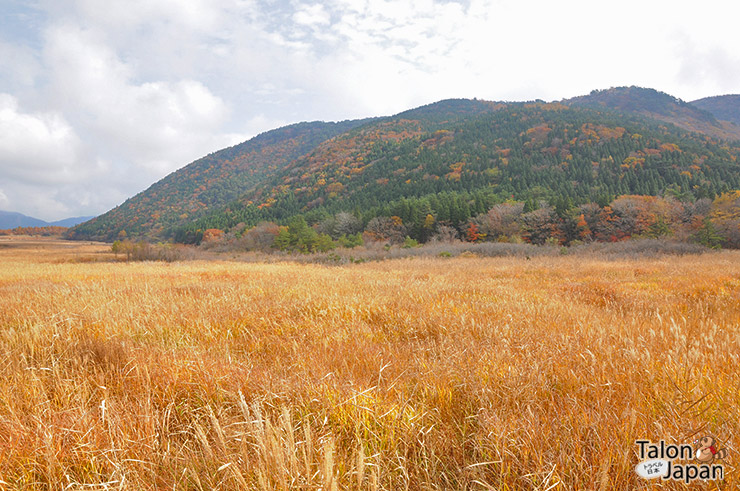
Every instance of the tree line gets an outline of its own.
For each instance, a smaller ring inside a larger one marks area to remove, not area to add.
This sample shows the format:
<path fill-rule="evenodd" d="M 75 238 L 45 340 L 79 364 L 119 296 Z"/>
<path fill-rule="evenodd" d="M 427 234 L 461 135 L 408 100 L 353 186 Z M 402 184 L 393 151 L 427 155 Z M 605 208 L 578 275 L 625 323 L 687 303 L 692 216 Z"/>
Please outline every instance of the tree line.
<path fill-rule="evenodd" d="M 708 247 L 740 248 L 740 191 L 735 190 L 710 199 L 683 200 L 669 193 L 664 196 L 623 195 L 603 203 L 589 202 L 577 205 L 568 197 L 561 197 L 548 201 L 531 198 L 525 201 L 505 200 L 490 204 L 494 197 L 471 194 L 438 196 L 434 199 L 403 199 L 374 210 L 328 214 L 321 217 L 294 216 L 282 225 L 265 220 L 252 228 L 243 223 L 227 231 L 215 228 L 192 231 L 192 243 L 202 243 L 207 247 L 227 244 L 234 249 L 263 251 L 324 252 L 337 247 L 355 247 L 370 242 L 380 242 L 390 246 L 423 244 L 431 241 L 518 242 L 567 246 L 587 242 L 615 242 L 638 238 L 659 238 L 700 243 Z"/>

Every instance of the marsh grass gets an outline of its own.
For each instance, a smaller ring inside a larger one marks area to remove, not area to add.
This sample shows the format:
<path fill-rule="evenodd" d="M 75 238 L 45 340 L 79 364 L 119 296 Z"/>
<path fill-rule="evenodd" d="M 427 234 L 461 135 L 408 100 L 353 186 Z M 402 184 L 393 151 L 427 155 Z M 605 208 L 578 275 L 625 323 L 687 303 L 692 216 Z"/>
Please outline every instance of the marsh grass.
<path fill-rule="evenodd" d="M 26 489 L 649 489 L 635 474 L 637 438 L 688 443 L 704 432 L 716 435 L 722 447 L 729 448 L 724 489 L 738 487 L 735 464 L 740 415 L 738 363 L 740 354 L 740 254 L 733 252 L 640 259 L 565 256 L 412 258 L 329 267 L 317 264 L 198 261 L 167 263 L 73 263 L 0 252 L 0 487 Z M 680 483 L 661 483 L 666 489 L 685 489 Z"/>
<path fill-rule="evenodd" d="M 541 246 L 525 243 L 491 242 L 473 243 L 457 241 L 447 242 L 430 242 L 418 247 L 402 247 L 398 246 L 386 247 L 381 243 L 369 243 L 364 246 L 352 248 L 338 248 L 328 252 L 307 254 L 276 252 L 271 253 L 255 252 L 223 251 L 218 255 L 210 255 L 211 260 L 219 257 L 248 262 L 280 262 L 289 261 L 301 263 L 314 263 L 330 265 L 338 265 L 409 258 L 439 258 L 470 257 L 493 258 L 512 257 L 528 259 L 535 257 L 554 257 L 562 255 L 572 255 L 594 259 L 613 260 L 658 258 L 662 256 L 674 256 L 708 254 L 717 252 L 698 244 L 660 239 L 634 239 L 615 243 L 601 243 L 595 242 L 565 247 L 546 245 Z M 190 251 L 191 258 L 201 251 Z"/>

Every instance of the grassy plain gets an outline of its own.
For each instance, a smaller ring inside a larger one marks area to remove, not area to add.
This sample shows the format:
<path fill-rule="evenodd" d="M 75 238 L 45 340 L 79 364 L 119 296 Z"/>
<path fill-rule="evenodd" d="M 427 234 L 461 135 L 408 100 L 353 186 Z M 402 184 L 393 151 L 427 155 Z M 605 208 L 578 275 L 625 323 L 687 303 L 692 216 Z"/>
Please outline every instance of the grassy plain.
<path fill-rule="evenodd" d="M 637 259 L 587 257 L 479 258 L 417 258 L 336 266 L 280 262 L 271 264 L 218 261 L 112 263 L 104 245 L 31 244 L 16 240 L 12 246 L 0 247 L 0 486 L 9 489 L 568 489 L 687 489 L 684 484 L 640 480 L 635 474 L 637 438 L 689 444 L 707 432 L 717 436 L 720 447 L 729 449 L 723 486 L 708 482 L 702 489 L 738 489 L 740 482 L 735 467 L 740 421 L 740 255 L 736 252 Z"/>

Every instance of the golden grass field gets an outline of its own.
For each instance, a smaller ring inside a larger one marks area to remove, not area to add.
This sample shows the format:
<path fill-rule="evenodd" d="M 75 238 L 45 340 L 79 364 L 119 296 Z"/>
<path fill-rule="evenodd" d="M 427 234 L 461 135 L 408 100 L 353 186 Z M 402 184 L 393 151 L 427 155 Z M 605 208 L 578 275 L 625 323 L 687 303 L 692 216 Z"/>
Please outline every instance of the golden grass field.
<path fill-rule="evenodd" d="M 123 263 L 113 261 L 107 245 L 12 239 L 0 243 L 0 489 L 481 489 L 518 490 L 739 489 L 737 442 L 740 426 L 740 253 L 730 251 L 691 256 L 633 260 L 570 256 L 539 258 L 422 258 L 333 266 L 280 262 L 271 264 L 213 261 Z M 709 432 L 728 450 L 724 483 L 686 484 L 643 480 L 634 473 L 638 439 L 688 443 Z"/>

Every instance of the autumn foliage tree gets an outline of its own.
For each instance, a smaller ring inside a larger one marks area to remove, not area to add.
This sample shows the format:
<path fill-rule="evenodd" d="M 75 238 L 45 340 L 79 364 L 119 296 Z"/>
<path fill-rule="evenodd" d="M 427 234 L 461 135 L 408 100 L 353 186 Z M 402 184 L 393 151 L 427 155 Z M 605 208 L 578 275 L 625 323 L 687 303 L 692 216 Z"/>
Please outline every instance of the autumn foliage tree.
<path fill-rule="evenodd" d="M 405 238 L 407 230 L 401 218 L 397 216 L 389 217 L 375 217 L 369 222 L 365 230 L 366 241 L 387 241 L 394 244 L 399 244 L 403 242 Z"/>
<path fill-rule="evenodd" d="M 281 228 L 276 224 L 272 222 L 262 222 L 256 226 L 243 232 L 241 236 L 237 241 L 237 248 L 248 251 L 268 251 L 273 248 L 276 238 L 280 232 Z"/>
<path fill-rule="evenodd" d="M 557 235 L 556 216 L 552 207 L 544 207 L 522 215 L 520 219 L 525 240 L 533 244 L 541 245 L 545 243 L 548 239 Z"/>
<path fill-rule="evenodd" d="M 43 227 L 16 227 L 12 229 L 4 229 L 0 230 L 0 235 L 26 235 L 35 236 L 56 237 L 60 237 L 68 230 L 67 227 L 55 226 L 45 226 Z"/>
<path fill-rule="evenodd" d="M 222 239 L 224 235 L 224 231 L 219 229 L 212 228 L 204 231 L 202 241 L 205 242 L 214 242 L 218 241 Z"/>
<path fill-rule="evenodd" d="M 740 248 L 740 189 L 735 191 L 724 193 L 715 199 L 711 208 L 710 219 L 718 234 L 723 237 L 723 247 Z"/>
<path fill-rule="evenodd" d="M 491 240 L 506 240 L 520 234 L 519 218 L 523 212 L 524 208 L 524 203 L 518 202 L 508 202 L 494 205 L 487 213 L 476 216 L 474 222 L 478 225 L 480 232 L 486 235 Z"/>
<path fill-rule="evenodd" d="M 480 242 L 485 238 L 485 234 L 481 233 L 479 227 L 475 222 L 471 222 L 468 226 L 466 233 L 466 237 L 468 242 Z"/>

